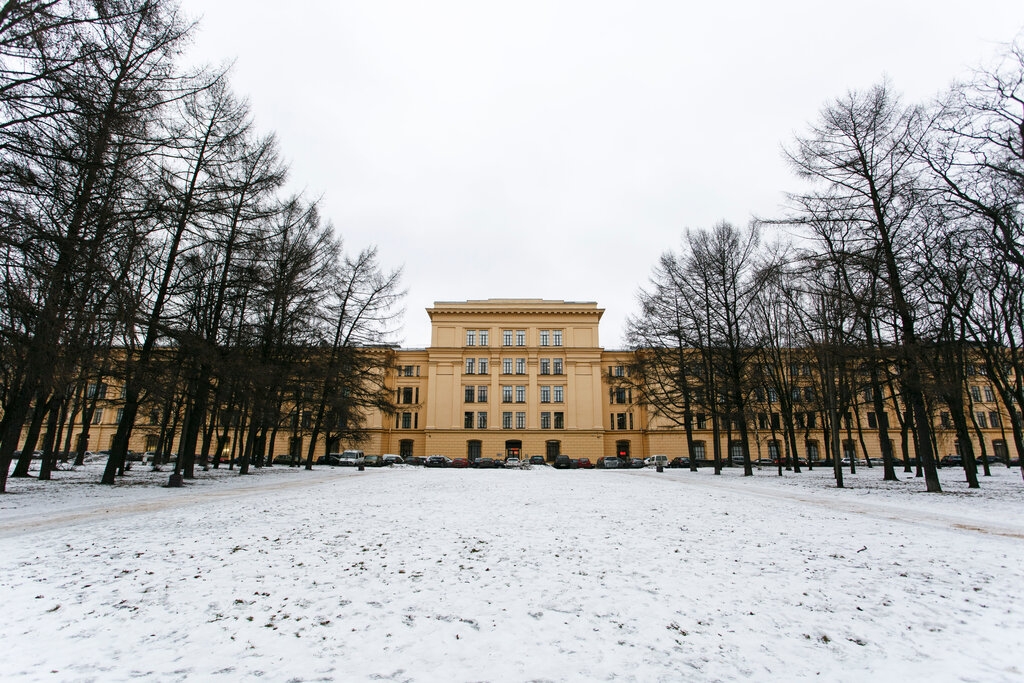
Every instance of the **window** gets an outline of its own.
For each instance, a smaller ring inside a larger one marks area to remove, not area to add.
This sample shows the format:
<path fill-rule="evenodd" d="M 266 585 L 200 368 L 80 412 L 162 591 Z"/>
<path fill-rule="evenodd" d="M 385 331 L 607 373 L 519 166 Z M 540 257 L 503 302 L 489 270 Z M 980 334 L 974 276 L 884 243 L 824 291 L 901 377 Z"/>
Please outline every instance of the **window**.
<path fill-rule="evenodd" d="M 553 346 L 562 346 L 562 330 L 553 330 Z"/>
<path fill-rule="evenodd" d="M 818 443 L 809 441 L 805 445 L 807 457 L 808 460 L 817 460 L 819 456 Z"/>
<path fill-rule="evenodd" d="M 999 412 L 995 411 L 989 411 L 989 422 L 992 428 L 997 428 L 1001 426 L 1001 417 Z"/>
<path fill-rule="evenodd" d="M 516 358 L 515 361 L 515 372 L 517 375 L 521 375 L 525 374 L 525 358 Z"/>
<path fill-rule="evenodd" d="M 468 411 L 464 413 L 464 428 L 469 429 L 473 428 L 473 412 Z"/>
<path fill-rule="evenodd" d="M 803 388 L 804 400 L 809 402 L 814 400 L 814 388 L 809 386 Z"/>
<path fill-rule="evenodd" d="M 551 386 L 540 386 L 540 403 L 549 403 L 551 399 Z"/>
<path fill-rule="evenodd" d="M 940 414 L 940 424 L 942 428 L 949 428 L 951 421 L 951 416 L 949 412 L 943 411 Z"/>
<path fill-rule="evenodd" d="M 980 428 L 987 428 L 987 417 L 986 413 L 980 411 L 976 413 L 976 420 Z"/>
<path fill-rule="evenodd" d="M 770 441 L 768 444 L 768 452 L 769 458 L 775 461 L 779 460 L 780 454 L 779 444 L 778 441 Z"/>
<path fill-rule="evenodd" d="M 466 330 L 466 346 L 475 346 L 476 334 L 475 330 Z"/>
<path fill-rule="evenodd" d="M 816 414 L 810 411 L 807 415 L 807 429 L 816 429 Z"/>
<path fill-rule="evenodd" d="M 467 358 L 465 361 L 465 374 L 475 374 L 475 359 L 471 358 Z"/>
<path fill-rule="evenodd" d="M 88 385 L 86 394 L 87 398 L 93 398 L 104 399 L 106 395 L 107 385 L 101 382 L 102 383 L 91 383 Z"/>
<path fill-rule="evenodd" d="M 705 430 L 707 427 L 707 416 L 703 413 L 698 413 L 696 416 L 696 421 L 697 429 L 701 430 Z"/>
<path fill-rule="evenodd" d="M 477 412 L 477 429 L 487 429 L 487 412 Z"/>
<path fill-rule="evenodd" d="M 553 400 L 555 403 L 559 403 L 563 402 L 563 386 L 556 386 L 552 389 L 554 389 L 554 395 Z"/>
<path fill-rule="evenodd" d="M 988 402 L 995 402 L 995 397 L 992 386 L 985 386 L 984 389 L 985 400 Z"/>
<path fill-rule="evenodd" d="M 479 330 L 479 346 L 489 346 L 489 334 L 488 330 Z"/>
<path fill-rule="evenodd" d="M 481 403 L 486 403 L 488 399 L 488 386 L 479 386 L 477 389 L 477 401 Z"/>
<path fill-rule="evenodd" d="M 758 429 L 763 430 L 767 430 L 768 428 L 767 416 L 763 413 L 759 413 L 757 417 L 758 425 Z"/>
<path fill-rule="evenodd" d="M 512 346 L 512 330 L 502 330 L 503 340 L 503 346 Z"/>
<path fill-rule="evenodd" d="M 626 404 L 626 390 L 623 388 L 616 388 L 614 392 L 613 402 L 617 404 Z"/>
<path fill-rule="evenodd" d="M 410 365 L 406 365 L 401 368 L 399 375 L 409 377 L 413 376 L 414 366 Z"/>
<path fill-rule="evenodd" d="M 791 391 L 791 401 L 794 403 L 799 403 L 801 400 L 801 392 L 799 387 L 794 387 Z"/>
<path fill-rule="evenodd" d="M 771 425 L 772 429 L 777 431 L 781 429 L 780 424 L 780 413 L 772 413 L 770 417 L 771 421 Z"/>
<path fill-rule="evenodd" d="M 698 460 L 702 460 L 706 459 L 706 449 L 705 442 L 701 441 L 695 441 L 693 444 L 694 459 Z"/>
<path fill-rule="evenodd" d="M 742 461 L 744 457 L 742 442 L 740 441 L 733 441 L 730 443 L 729 450 L 730 458 L 734 461 Z"/>
<path fill-rule="evenodd" d="M 972 398 L 976 401 L 981 401 L 981 391 L 979 386 L 975 385 L 971 387 L 971 392 Z"/>
<path fill-rule="evenodd" d="M 513 359 L 503 359 L 502 364 L 503 362 L 503 374 L 512 374 L 513 368 Z"/>
<path fill-rule="evenodd" d="M 615 377 L 624 377 L 624 366 L 619 366 L 615 366 L 610 370 L 612 370 L 611 375 Z"/>
<path fill-rule="evenodd" d="M 873 396 L 872 389 L 869 387 L 864 390 L 863 394 L 865 402 L 869 402 L 873 401 Z"/>
<path fill-rule="evenodd" d="M 553 359 L 553 374 L 558 375 L 563 375 L 563 363 L 562 359 L 557 359 Z"/>
<path fill-rule="evenodd" d="M 759 402 L 763 402 L 765 397 L 764 389 L 759 386 L 754 388 L 754 395 L 755 401 Z"/>
<path fill-rule="evenodd" d="M 878 426 L 876 416 L 874 412 L 868 412 L 867 417 L 868 427 L 872 429 L 877 429 Z"/>
<path fill-rule="evenodd" d="M 406 404 L 410 404 L 414 403 L 413 396 L 413 387 L 404 387 L 400 390 L 401 394 L 400 403 Z"/>
<path fill-rule="evenodd" d="M 116 413 L 115 420 L 115 424 L 120 424 L 121 421 L 123 417 L 124 412 L 124 408 L 118 408 Z"/>
<path fill-rule="evenodd" d="M 513 386 L 502 386 L 502 402 L 507 403 L 511 403 L 513 399 Z"/>
<path fill-rule="evenodd" d="M 517 403 L 525 403 L 525 385 L 517 385 L 515 388 L 515 399 Z"/>
<path fill-rule="evenodd" d="M 467 459 L 473 462 L 481 458 L 482 451 L 482 442 L 478 440 L 471 440 L 467 442 Z"/>
<path fill-rule="evenodd" d="M 516 412 L 515 417 L 515 429 L 525 429 L 526 423 L 526 412 Z"/>
<path fill-rule="evenodd" d="M 547 330 L 540 330 L 540 346 L 545 347 L 550 345 L 550 332 Z"/>
<path fill-rule="evenodd" d="M 811 374 L 811 368 L 810 364 L 802 364 L 801 369 L 801 374 L 804 376 L 810 376 Z"/>
<path fill-rule="evenodd" d="M 540 375 L 550 375 L 550 359 L 540 359 Z"/>
<path fill-rule="evenodd" d="M 502 412 L 502 425 L 503 429 L 512 429 L 512 412 Z"/>
<path fill-rule="evenodd" d="M 624 413 L 616 413 L 616 429 L 623 430 L 627 429 L 626 414 Z"/>
<path fill-rule="evenodd" d="M 475 387 L 471 386 L 466 386 L 464 389 L 464 401 L 467 403 L 473 403 L 475 399 Z"/>
<path fill-rule="evenodd" d="M 525 330 L 516 330 L 515 334 L 516 346 L 525 346 Z"/>
<path fill-rule="evenodd" d="M 540 429 L 551 429 L 551 412 L 540 412 Z"/>
<path fill-rule="evenodd" d="M 408 429 L 412 428 L 412 414 L 408 412 L 404 412 L 402 415 L 402 429 Z"/>
<path fill-rule="evenodd" d="M 483 375 L 488 375 L 488 361 L 485 357 L 478 360 L 478 374 Z"/>
<path fill-rule="evenodd" d="M 774 403 L 778 401 L 778 396 L 776 390 L 772 387 L 767 387 L 767 396 L 769 403 Z"/>
<path fill-rule="evenodd" d="M 553 412 L 554 429 L 564 429 L 564 416 L 563 412 Z"/>

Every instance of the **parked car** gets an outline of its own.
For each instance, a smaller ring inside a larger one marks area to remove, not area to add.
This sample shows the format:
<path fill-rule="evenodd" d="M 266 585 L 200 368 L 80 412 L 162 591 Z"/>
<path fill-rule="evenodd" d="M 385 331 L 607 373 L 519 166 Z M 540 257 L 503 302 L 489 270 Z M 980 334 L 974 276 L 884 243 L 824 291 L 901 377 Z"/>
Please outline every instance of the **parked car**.
<path fill-rule="evenodd" d="M 986 462 L 991 465 L 996 464 L 1006 465 L 1005 461 L 998 457 L 994 455 L 988 455 L 984 456 L 978 456 L 976 461 L 980 464 Z"/>
<path fill-rule="evenodd" d="M 492 458 L 479 458 L 472 463 L 474 467 L 482 469 L 497 468 L 501 467 L 501 463 L 499 461 Z"/>
<path fill-rule="evenodd" d="M 454 468 L 466 468 L 470 467 L 470 463 L 468 459 L 464 458 L 456 458 L 451 461 L 450 466 Z"/>
<path fill-rule="evenodd" d="M 370 455 L 364 457 L 364 467 L 382 467 L 384 464 L 382 457 L 378 455 Z"/>
<path fill-rule="evenodd" d="M 579 458 L 574 461 L 577 468 L 582 469 L 593 469 L 594 467 L 593 463 L 587 458 Z"/>
<path fill-rule="evenodd" d="M 556 469 L 571 469 L 573 464 L 572 459 L 567 455 L 557 455 L 553 463 L 553 467 Z"/>
<path fill-rule="evenodd" d="M 690 465 L 688 457 L 676 457 L 669 462 L 667 466 L 671 468 L 689 468 Z"/>
<path fill-rule="evenodd" d="M 437 454 L 426 457 L 424 464 L 425 467 L 438 468 L 445 468 L 451 466 L 451 460 L 445 456 Z"/>
<path fill-rule="evenodd" d="M 962 456 L 958 455 L 946 455 L 941 458 L 939 462 L 940 466 L 962 466 L 963 462 L 962 460 Z M 848 464 L 848 460 L 843 460 L 844 464 Z"/>
<path fill-rule="evenodd" d="M 426 458 L 422 456 L 411 456 L 405 460 L 405 464 L 416 466 L 422 466 L 425 464 Z"/>
<path fill-rule="evenodd" d="M 665 467 L 669 465 L 669 458 L 665 455 L 652 455 L 643 461 L 646 466 L 655 467 L 659 466 Z"/>
<path fill-rule="evenodd" d="M 638 469 L 646 467 L 646 463 L 645 460 L 637 458 L 632 459 L 628 460 L 628 466 L 633 469 Z"/>
<path fill-rule="evenodd" d="M 596 468 L 601 469 L 617 469 L 621 467 L 621 461 L 616 457 L 602 457 L 597 460 Z"/>
<path fill-rule="evenodd" d="M 384 465 L 402 464 L 406 461 L 399 455 L 393 454 L 385 454 L 381 456 Z"/>
<path fill-rule="evenodd" d="M 536 455 L 529 458 L 529 463 L 532 465 L 546 465 L 544 456 Z"/>
<path fill-rule="evenodd" d="M 363 450 L 346 450 L 339 455 L 337 464 L 340 466 L 356 466 L 365 464 L 365 456 Z"/>
<path fill-rule="evenodd" d="M 293 456 L 290 454 L 279 454 L 274 457 L 272 463 L 275 465 L 289 465 L 293 464 Z"/>
<path fill-rule="evenodd" d="M 520 468 L 522 464 L 519 459 L 514 457 L 510 457 L 505 460 L 504 467 L 511 469 L 516 469 Z"/>

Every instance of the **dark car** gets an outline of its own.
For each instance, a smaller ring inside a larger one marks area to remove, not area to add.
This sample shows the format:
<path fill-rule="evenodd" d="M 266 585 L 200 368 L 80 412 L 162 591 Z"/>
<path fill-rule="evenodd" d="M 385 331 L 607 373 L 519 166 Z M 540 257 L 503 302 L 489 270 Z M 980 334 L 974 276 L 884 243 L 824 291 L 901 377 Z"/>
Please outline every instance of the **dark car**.
<path fill-rule="evenodd" d="M 529 458 L 529 465 L 546 465 L 544 456 L 536 455 Z"/>
<path fill-rule="evenodd" d="M 364 467 L 380 467 L 384 466 L 384 462 L 380 455 L 369 455 L 364 457 Z"/>
<path fill-rule="evenodd" d="M 455 458 L 450 462 L 450 467 L 455 468 L 466 468 L 470 467 L 470 463 L 468 459 L 464 458 Z"/>
<path fill-rule="evenodd" d="M 441 455 L 432 455 L 427 457 L 424 463 L 424 467 L 437 468 L 445 468 L 450 466 L 451 460 L 445 456 Z"/>
<path fill-rule="evenodd" d="M 963 462 L 962 457 L 958 455 L 949 455 L 943 456 L 940 460 L 940 466 L 962 466 Z"/>
<path fill-rule="evenodd" d="M 411 456 L 405 460 L 405 464 L 416 466 L 422 466 L 425 464 L 426 458 L 422 456 Z"/>
<path fill-rule="evenodd" d="M 671 460 L 667 466 L 667 467 L 672 468 L 689 468 L 689 458 L 681 457 L 676 457 Z"/>
<path fill-rule="evenodd" d="M 629 461 L 629 467 L 634 469 L 638 469 L 646 467 L 646 464 L 643 459 L 635 458 Z"/>
<path fill-rule="evenodd" d="M 293 464 L 294 459 L 295 460 L 291 454 L 279 454 L 274 457 L 272 463 L 275 465 L 289 465 Z"/>
<path fill-rule="evenodd" d="M 580 469 L 593 469 L 594 467 L 593 463 L 587 458 L 580 458 L 575 461 L 576 467 Z"/>
<path fill-rule="evenodd" d="M 382 461 L 384 465 L 403 464 L 405 461 L 401 456 L 393 454 L 384 454 L 382 457 Z"/>
<path fill-rule="evenodd" d="M 481 469 L 498 468 L 502 466 L 502 463 L 492 458 L 479 458 L 473 462 L 473 466 Z"/>
<path fill-rule="evenodd" d="M 557 455 L 553 463 L 553 467 L 556 469 L 571 469 L 573 466 L 573 461 L 569 456 L 565 455 Z"/>

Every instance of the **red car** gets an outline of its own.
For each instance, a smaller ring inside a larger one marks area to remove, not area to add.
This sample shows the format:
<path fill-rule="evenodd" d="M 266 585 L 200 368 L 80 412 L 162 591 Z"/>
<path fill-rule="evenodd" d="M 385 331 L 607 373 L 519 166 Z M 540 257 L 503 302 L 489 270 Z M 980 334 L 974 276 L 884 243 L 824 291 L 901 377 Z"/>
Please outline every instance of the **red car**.
<path fill-rule="evenodd" d="M 466 468 L 470 467 L 470 463 L 468 459 L 464 458 L 456 458 L 451 461 L 450 467 L 455 468 Z"/>
<path fill-rule="evenodd" d="M 583 469 L 593 469 L 594 467 L 590 460 L 587 458 L 579 458 L 576 462 L 578 468 Z"/>

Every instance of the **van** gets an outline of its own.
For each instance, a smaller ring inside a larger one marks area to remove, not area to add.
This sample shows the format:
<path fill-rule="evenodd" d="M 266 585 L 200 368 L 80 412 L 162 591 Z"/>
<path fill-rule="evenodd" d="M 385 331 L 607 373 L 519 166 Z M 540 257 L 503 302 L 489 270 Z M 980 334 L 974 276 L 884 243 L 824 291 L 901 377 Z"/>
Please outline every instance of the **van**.
<path fill-rule="evenodd" d="M 651 467 L 655 467 L 659 466 L 663 467 L 667 467 L 669 463 L 669 459 L 667 455 L 652 455 L 644 460 L 645 466 Z"/>
<path fill-rule="evenodd" d="M 345 466 L 356 466 L 364 464 L 364 452 L 361 450 L 345 450 L 338 459 L 338 465 Z"/>

